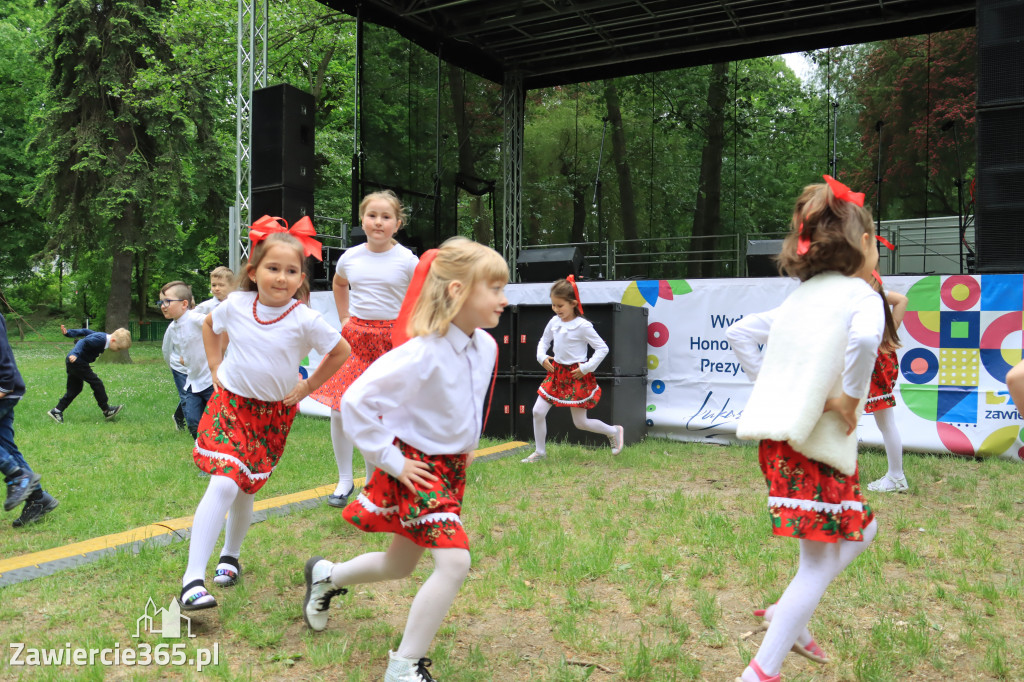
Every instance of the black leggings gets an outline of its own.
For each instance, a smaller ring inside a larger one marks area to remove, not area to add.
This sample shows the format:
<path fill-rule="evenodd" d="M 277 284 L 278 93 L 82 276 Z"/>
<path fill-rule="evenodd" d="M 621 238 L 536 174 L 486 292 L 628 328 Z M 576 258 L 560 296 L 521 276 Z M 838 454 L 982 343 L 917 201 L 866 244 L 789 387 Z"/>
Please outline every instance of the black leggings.
<path fill-rule="evenodd" d="M 66 393 L 58 402 L 56 409 L 63 412 L 82 391 L 84 383 L 88 383 L 92 389 L 96 400 L 100 408 L 105 411 L 109 408 L 108 399 L 103 382 L 94 372 L 89 363 L 79 361 L 73 362 L 66 359 L 66 370 L 67 374 Z"/>

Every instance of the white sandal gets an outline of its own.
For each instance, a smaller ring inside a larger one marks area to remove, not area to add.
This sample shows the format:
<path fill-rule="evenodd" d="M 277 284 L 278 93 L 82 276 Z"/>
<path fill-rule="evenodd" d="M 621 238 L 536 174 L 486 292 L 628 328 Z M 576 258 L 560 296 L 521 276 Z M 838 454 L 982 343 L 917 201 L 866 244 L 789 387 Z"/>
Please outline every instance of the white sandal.
<path fill-rule="evenodd" d="M 537 463 L 546 458 L 546 453 L 535 452 L 520 461 L 523 463 Z"/>
<path fill-rule="evenodd" d="M 909 487 L 906 477 L 901 475 L 899 478 L 891 478 L 888 473 L 881 478 L 867 485 L 867 490 L 875 492 L 904 492 L 908 491 Z"/>

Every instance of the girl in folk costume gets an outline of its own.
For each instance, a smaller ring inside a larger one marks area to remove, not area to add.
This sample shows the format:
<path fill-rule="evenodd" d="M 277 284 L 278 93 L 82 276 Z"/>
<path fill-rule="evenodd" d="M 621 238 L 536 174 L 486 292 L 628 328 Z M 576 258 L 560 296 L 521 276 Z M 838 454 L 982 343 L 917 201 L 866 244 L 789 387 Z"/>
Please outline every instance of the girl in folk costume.
<path fill-rule="evenodd" d="M 346 391 L 340 406 L 347 434 L 377 468 L 357 498 L 344 509 L 344 518 L 361 530 L 394 534 L 387 552 L 367 553 L 340 564 L 315 556 L 305 563 L 306 592 L 303 609 L 306 624 L 316 632 L 327 628 L 329 601 L 352 585 L 406 577 L 411 574 L 426 548 L 431 551 L 435 568 L 414 599 L 398 651 L 390 653 L 385 682 L 431 682 L 426 651 L 470 569 L 468 538 L 460 519 L 466 467 L 480 437 L 484 401 L 492 387 L 498 349 L 492 337 L 480 329 L 494 327 L 507 303 L 504 292 L 509 269 L 498 253 L 469 239 L 454 237 L 422 257 L 396 323 L 396 347 L 370 366 Z"/>
<path fill-rule="evenodd" d="M 368 366 L 392 347 L 392 329 L 418 260 L 412 252 L 394 240 L 394 235 L 403 225 L 405 210 L 397 196 L 392 191 L 381 191 L 366 195 L 360 205 L 362 228 L 367 238 L 366 243 L 347 249 L 338 261 L 332 287 L 343 336 L 351 345 L 352 352 L 340 370 L 309 397 L 331 408 L 331 438 L 339 476 L 337 487 L 327 500 L 329 506 L 344 507 L 354 489 L 352 441 L 345 433 L 339 408 L 340 399 L 348 387 Z M 367 461 L 366 475 L 368 481 L 372 470 Z"/>
<path fill-rule="evenodd" d="M 587 417 L 587 410 L 596 406 L 602 393 L 592 373 L 608 353 L 608 346 L 595 331 L 592 323 L 583 317 L 583 311 L 574 277 L 570 275 L 567 279 L 558 280 L 553 284 L 550 295 L 555 316 L 549 321 L 537 346 L 537 360 L 549 373 L 538 389 L 538 397 L 533 408 L 533 416 L 536 450 L 521 462 L 534 463 L 546 457 L 546 417 L 552 406 L 570 407 L 574 423 L 577 428 L 607 435 L 614 456 L 620 453 L 624 442 L 623 426 L 611 426 L 601 421 Z M 587 359 L 587 345 L 594 349 L 593 357 Z M 554 356 L 547 356 L 547 349 L 552 346 Z"/>
<path fill-rule="evenodd" d="M 896 292 L 884 290 L 880 276 L 874 271 L 872 285 L 882 298 L 885 317 L 885 326 L 882 342 L 878 350 L 870 383 L 869 394 L 864 412 L 873 414 L 878 428 L 882 435 L 887 457 L 888 471 L 883 477 L 867 485 L 868 490 L 878 492 L 903 492 L 909 488 L 903 469 L 903 449 L 893 410 L 889 409 L 895 406 L 894 389 L 899 369 L 896 351 L 900 345 L 897 331 L 907 310 L 908 298 Z"/>
<path fill-rule="evenodd" d="M 768 502 L 773 534 L 800 539 L 800 558 L 797 573 L 777 603 L 762 614 L 769 625 L 760 649 L 738 680 L 744 682 L 778 681 L 783 660 L 791 649 L 822 663 L 828 660 L 805 628 L 830 582 L 864 550 L 875 536 L 877 525 L 859 487 L 855 428 L 864 404 L 875 354 L 882 339 L 884 315 L 877 296 L 868 283 L 879 259 L 870 212 L 862 207 L 864 197 L 826 175 L 826 183 L 807 186 L 796 202 L 791 229 L 778 258 L 780 270 L 802 282 L 778 309 L 746 316 L 728 329 L 727 336 L 746 373 L 756 381 L 736 430 L 741 439 L 761 439 L 758 458 L 769 488 Z M 766 343 L 763 360 L 757 346 Z"/>
<path fill-rule="evenodd" d="M 306 256 L 322 253 L 311 222 L 305 217 L 287 232 L 273 219 L 265 216 L 249 230 L 253 248 L 240 288 L 207 316 L 203 326 L 203 339 L 215 388 L 200 422 L 193 458 L 201 470 L 211 475 L 209 485 L 195 512 L 186 570 L 179 599 L 182 609 L 188 611 L 215 607 L 218 603 L 205 587 L 205 570 L 227 513 L 225 539 L 214 581 L 221 586 L 233 585 L 241 577 L 240 548 L 251 522 L 255 494 L 266 482 L 279 461 L 299 402 L 340 367 L 350 349 L 338 333 L 317 313 L 299 301 L 308 299 L 308 286 L 303 268 Z M 313 347 L 325 358 L 309 379 L 299 379 L 299 364 Z M 230 340 L 230 353 L 223 353 Z"/>

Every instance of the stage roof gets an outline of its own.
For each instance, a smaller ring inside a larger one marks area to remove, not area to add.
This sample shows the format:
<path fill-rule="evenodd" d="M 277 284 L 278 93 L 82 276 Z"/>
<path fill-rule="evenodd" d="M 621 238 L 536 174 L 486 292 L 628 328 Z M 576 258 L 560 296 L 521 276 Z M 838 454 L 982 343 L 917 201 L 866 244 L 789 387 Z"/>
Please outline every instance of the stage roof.
<path fill-rule="evenodd" d="M 824 48 L 974 26 L 976 2 L 967 0 L 658 0 L 321 0 L 324 4 L 367 21 L 396 29 L 399 33 L 450 62 L 500 84 L 506 71 L 520 70 L 528 89 L 712 63 Z"/>

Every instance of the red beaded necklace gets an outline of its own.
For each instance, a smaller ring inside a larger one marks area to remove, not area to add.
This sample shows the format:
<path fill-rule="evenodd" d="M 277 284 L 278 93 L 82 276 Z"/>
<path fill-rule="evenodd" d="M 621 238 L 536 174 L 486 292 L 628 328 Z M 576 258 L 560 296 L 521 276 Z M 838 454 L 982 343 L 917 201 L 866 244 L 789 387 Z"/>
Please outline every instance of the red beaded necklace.
<path fill-rule="evenodd" d="M 254 300 L 252 312 L 256 322 L 262 325 L 271 325 L 283 319 L 293 310 L 301 304 L 301 301 L 296 300 L 291 306 L 275 319 L 268 321 L 261 320 L 257 314 L 257 309 L 258 295 Z"/>

